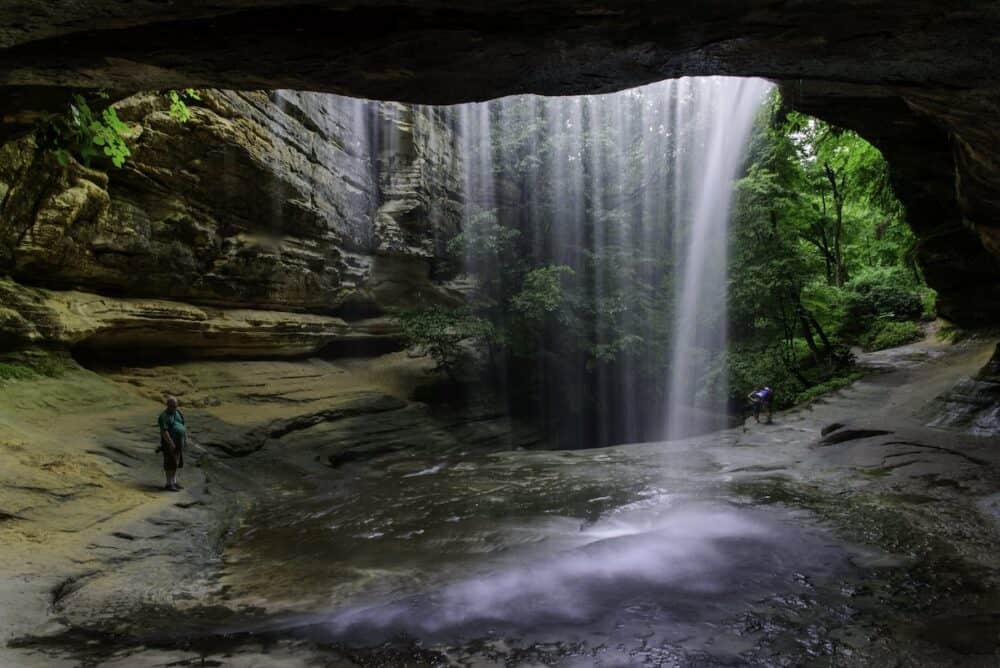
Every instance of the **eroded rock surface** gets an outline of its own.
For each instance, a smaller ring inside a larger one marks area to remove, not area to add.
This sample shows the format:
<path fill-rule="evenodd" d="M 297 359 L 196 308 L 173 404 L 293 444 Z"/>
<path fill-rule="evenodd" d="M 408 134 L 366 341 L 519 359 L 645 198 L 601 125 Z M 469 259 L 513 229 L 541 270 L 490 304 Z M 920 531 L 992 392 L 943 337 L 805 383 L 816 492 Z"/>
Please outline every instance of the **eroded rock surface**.
<path fill-rule="evenodd" d="M 923 665 L 991 665 L 996 657 L 998 451 L 994 439 L 924 427 L 929 401 L 988 360 L 992 347 L 982 341 L 950 347 L 924 342 L 906 347 L 905 354 L 874 353 L 884 371 L 761 424 L 685 440 L 570 452 L 520 450 L 532 442 L 500 417 L 477 411 L 444 414 L 409 400 L 430 364 L 402 353 L 357 360 L 203 361 L 71 371 L 61 379 L 3 386 L 20 390 L 17 401 L 0 407 L 0 439 L 26 484 L 0 486 L 0 538 L 13 558 L 0 561 L 0 584 L 6 601 L 18 601 L 19 615 L 4 627 L 15 640 L 0 660 L 135 666 L 182 662 L 405 665 L 454 661 L 490 665 L 669 661 L 745 665 L 908 662 Z M 179 494 L 156 493 L 159 472 L 150 431 L 163 392 L 179 394 L 192 426 L 192 451 Z M 59 473 L 87 470 L 86 486 L 59 485 Z M 16 439 L 38 438 L 38 448 L 17 450 Z M 840 432 L 868 435 L 834 442 L 822 438 Z M 64 437 L 83 426 L 82 448 Z"/>
<path fill-rule="evenodd" d="M 963 378 L 948 392 L 940 397 L 936 403 L 929 426 L 964 430 L 976 436 L 991 437 L 1000 432 L 1000 347 L 991 358 L 975 375 Z"/>
<path fill-rule="evenodd" d="M 415 389 L 432 380 L 433 362 L 399 352 L 374 358 L 216 361 L 162 361 L 157 365 L 109 365 L 92 372 L 69 361 L 58 377 L 0 381 L 0 458 L 0 540 L 5 554 L 0 566 L 1 644 L 16 636 L 93 622 L 107 630 L 128 630 L 121 623 L 146 606 L 159 612 L 143 615 L 142 632 L 161 635 L 176 608 L 193 611 L 183 633 L 195 633 L 204 620 L 204 598 L 220 594 L 219 567 L 223 545 L 241 523 L 245 510 L 279 487 L 294 495 L 313 489 L 312 477 L 349 464 L 359 466 L 390 455 L 419 469 L 425 459 L 457 451 L 511 449 L 536 444 L 540 435 L 529 425 L 512 425 L 509 417 L 491 411 L 488 402 L 456 410 L 430 407 L 412 400 Z M 184 490 L 178 495 L 163 492 L 155 420 L 167 392 L 179 396 L 192 436 L 180 477 Z M 140 581 L 144 603 L 133 596 Z M 9 657 L 1 649 L 0 664 Z"/>
<path fill-rule="evenodd" d="M 153 94 L 133 96 L 119 103 L 119 115 L 132 127 L 132 155 L 125 169 L 105 171 L 73 164 L 62 170 L 48 152 L 38 152 L 29 138 L 0 148 L 0 269 L 22 282 L 56 288 L 77 288 L 120 295 L 176 299 L 221 307 L 375 315 L 421 291 L 429 298 L 448 298 L 431 277 L 436 263 L 459 226 L 459 174 L 449 132 L 434 110 L 303 93 L 206 91 L 191 107 L 192 118 L 185 124 L 170 116 L 165 97 Z"/>
<path fill-rule="evenodd" d="M 0 283 L 0 347 L 32 344 L 81 348 L 87 352 L 154 356 L 178 353 L 212 357 L 294 356 L 316 353 L 336 343 L 336 354 L 398 349 L 398 331 L 385 312 L 421 302 L 454 302 L 462 297 L 443 283 L 449 270 L 444 260 L 446 243 L 458 233 L 461 217 L 460 169 L 453 133 L 438 110 L 390 103 L 375 103 L 310 93 L 202 91 L 186 123 L 170 116 L 167 98 L 157 94 L 134 95 L 119 102 L 119 115 L 130 126 L 132 154 L 124 170 L 97 163 L 92 169 L 72 160 L 64 167 L 29 138 L 0 145 L 0 271 L 14 278 Z"/>
<path fill-rule="evenodd" d="M 11 346 L 41 345 L 71 348 L 83 354 L 111 355 L 135 359 L 158 359 L 176 357 L 252 358 L 257 357 L 292 357 L 318 353 L 333 343 L 379 344 L 401 347 L 397 329 L 387 318 L 348 322 L 336 317 L 294 312 L 204 307 L 168 300 L 112 298 L 80 291 L 56 291 L 26 287 L 0 278 L 2 341 Z"/>

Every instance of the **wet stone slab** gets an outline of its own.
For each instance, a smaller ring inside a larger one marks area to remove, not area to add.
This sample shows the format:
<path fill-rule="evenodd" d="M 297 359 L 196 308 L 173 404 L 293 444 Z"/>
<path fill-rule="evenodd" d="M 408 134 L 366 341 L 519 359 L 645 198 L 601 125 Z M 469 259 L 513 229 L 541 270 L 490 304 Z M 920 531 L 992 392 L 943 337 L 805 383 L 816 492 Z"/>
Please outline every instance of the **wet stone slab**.
<path fill-rule="evenodd" d="M 188 491 L 175 509 L 142 526 L 123 526 L 103 542 L 111 559 L 165 545 L 117 568 L 132 584 L 97 573 L 72 582 L 58 599 L 58 613 L 71 622 L 66 632 L 18 639 L 24 658 L 77 665 L 309 665 L 806 666 L 861 665 L 995 666 L 1000 647 L 996 621 L 1000 612 L 999 456 L 988 440 L 924 427 L 911 387 L 937 387 L 941 368 L 929 363 L 878 376 L 766 424 L 692 439 L 576 452 L 548 452 L 485 447 L 453 430 L 411 409 L 350 417 L 295 430 L 242 457 L 221 459 L 205 472 L 219 483 Z M 171 536 L 184 535 L 185 521 L 216 510 L 222 490 L 240 489 L 246 511 L 233 510 L 237 523 L 216 551 L 172 553 Z M 152 565 L 157 557 L 167 578 L 187 559 L 200 574 L 171 589 L 143 588 L 136 568 Z M 348 443 L 369 455 L 331 465 L 329 457 Z M 105 606 L 107 591 L 147 592 Z"/>

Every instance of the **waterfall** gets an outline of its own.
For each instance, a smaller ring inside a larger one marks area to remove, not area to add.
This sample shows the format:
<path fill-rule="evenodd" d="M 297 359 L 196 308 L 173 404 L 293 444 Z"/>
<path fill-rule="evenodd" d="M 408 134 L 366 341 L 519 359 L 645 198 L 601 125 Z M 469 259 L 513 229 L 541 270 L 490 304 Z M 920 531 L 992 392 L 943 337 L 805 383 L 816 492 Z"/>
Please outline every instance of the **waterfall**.
<path fill-rule="evenodd" d="M 682 106 L 678 126 L 689 129 L 675 154 L 675 201 L 680 207 L 673 220 L 674 229 L 686 229 L 688 238 L 679 247 L 678 267 L 680 279 L 677 283 L 673 345 L 670 358 L 664 433 L 667 440 L 723 428 L 726 422 L 724 408 L 696 394 L 701 380 L 707 377 L 714 357 L 725 351 L 727 339 L 726 297 L 728 229 L 734 188 L 733 183 L 744 154 L 754 117 L 771 85 L 760 79 L 711 78 L 682 79 L 678 84 L 677 100 L 691 100 Z M 700 410 L 698 399 L 710 402 Z"/>
<path fill-rule="evenodd" d="M 609 95 L 550 98 L 521 96 L 453 108 L 463 171 L 466 230 L 486 219 L 518 232 L 518 257 L 532 266 L 568 266 L 578 298 L 574 323 L 550 328 L 541 341 L 551 349 L 539 356 L 535 369 L 508 368 L 512 388 L 529 373 L 538 381 L 538 406 L 559 444 L 566 447 L 679 437 L 724 426 L 725 383 L 713 382 L 711 393 L 697 392 L 726 348 L 726 245 L 733 186 L 757 109 L 771 85 L 761 80 L 711 77 L 673 80 Z M 466 268 L 481 281 L 497 280 L 501 259 L 466 256 Z"/>

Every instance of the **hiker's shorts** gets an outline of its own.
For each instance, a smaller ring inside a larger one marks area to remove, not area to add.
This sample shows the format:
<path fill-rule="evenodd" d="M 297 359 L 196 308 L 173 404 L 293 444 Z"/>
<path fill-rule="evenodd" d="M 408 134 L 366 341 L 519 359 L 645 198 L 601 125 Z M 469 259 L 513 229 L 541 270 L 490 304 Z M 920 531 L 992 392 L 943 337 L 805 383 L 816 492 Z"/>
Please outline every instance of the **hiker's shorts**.
<path fill-rule="evenodd" d="M 173 447 L 163 439 L 161 442 L 161 450 L 163 457 L 163 466 L 164 470 L 175 470 L 183 467 L 183 447 Z"/>

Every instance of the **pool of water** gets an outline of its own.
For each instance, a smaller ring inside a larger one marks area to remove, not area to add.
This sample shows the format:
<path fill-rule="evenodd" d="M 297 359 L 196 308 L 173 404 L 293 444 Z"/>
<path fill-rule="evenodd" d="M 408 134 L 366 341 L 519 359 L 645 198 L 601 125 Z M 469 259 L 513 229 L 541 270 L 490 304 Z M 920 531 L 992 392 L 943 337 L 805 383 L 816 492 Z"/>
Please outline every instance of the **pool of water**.
<path fill-rule="evenodd" d="M 715 646 L 717 654 L 734 657 L 754 644 L 753 635 L 734 631 L 762 601 L 802 601 L 854 570 L 852 551 L 805 512 L 776 507 L 757 508 L 730 490 L 710 460 L 692 453 L 680 468 L 647 447 L 575 453 L 508 453 L 447 458 L 437 461 L 388 461 L 338 470 L 311 481 L 315 489 L 298 497 L 259 502 L 227 554 L 226 580 L 233 602 L 242 600 L 284 612 L 254 630 L 260 632 L 303 630 L 326 641 L 362 648 L 403 640 L 432 646 L 467 647 L 486 641 L 521 647 L 553 645 L 585 653 L 606 647 Z"/>

